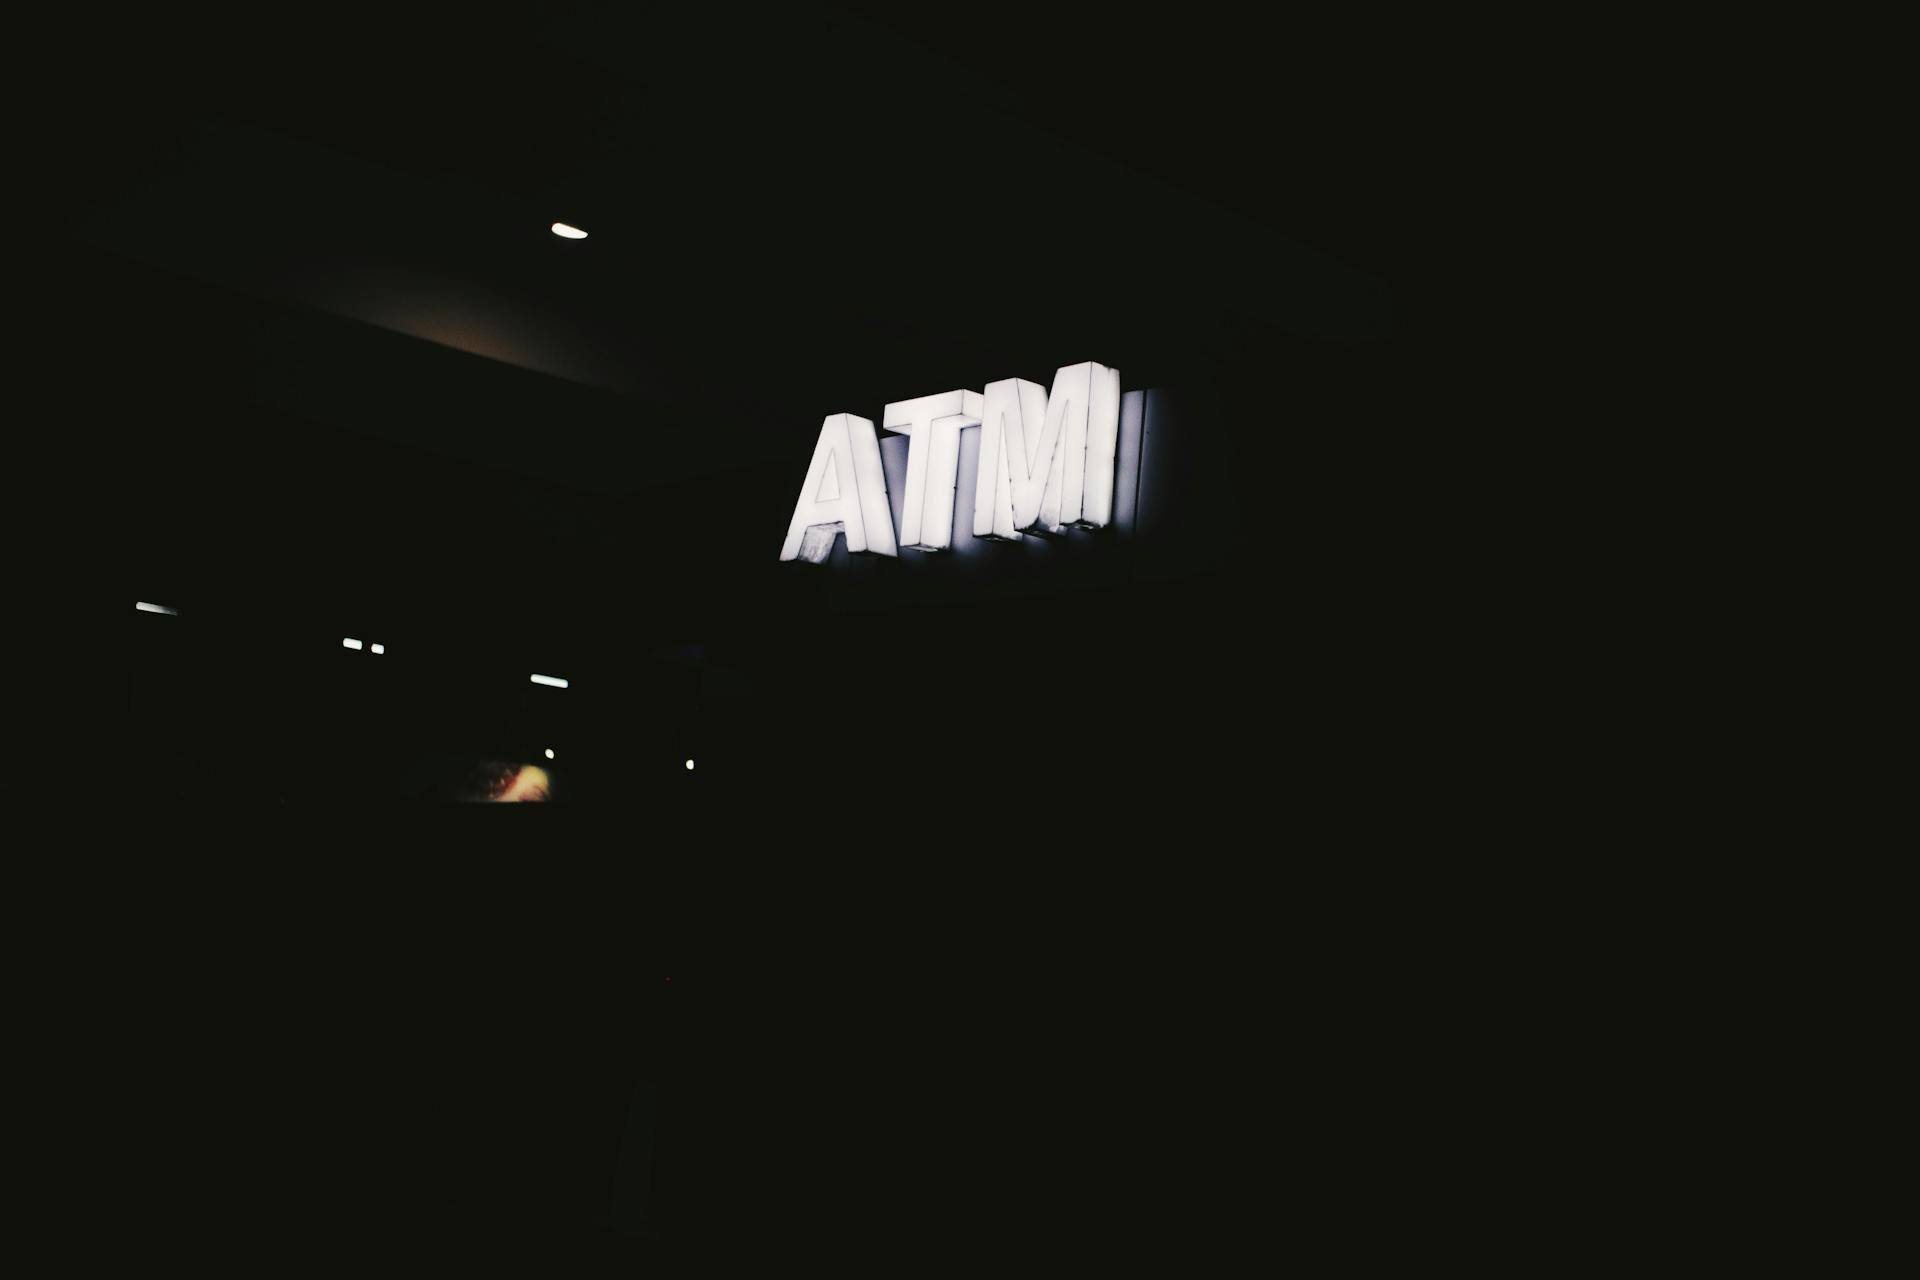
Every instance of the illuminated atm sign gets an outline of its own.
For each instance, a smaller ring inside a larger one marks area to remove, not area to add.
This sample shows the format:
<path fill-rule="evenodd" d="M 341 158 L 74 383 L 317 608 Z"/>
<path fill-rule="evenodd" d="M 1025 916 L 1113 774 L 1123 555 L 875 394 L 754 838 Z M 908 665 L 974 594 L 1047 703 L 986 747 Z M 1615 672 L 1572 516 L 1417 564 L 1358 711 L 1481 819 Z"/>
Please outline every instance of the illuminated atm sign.
<path fill-rule="evenodd" d="M 847 412 L 826 417 L 779 558 L 823 563 L 843 536 L 849 552 L 897 556 L 901 547 L 929 552 L 967 551 L 986 541 L 1017 541 L 1028 535 L 1064 536 L 1069 529 L 1130 528 L 1137 514 L 1146 436 L 1146 391 L 1122 393 L 1118 371 L 1092 362 L 1060 368 L 1050 389 L 1016 377 L 987 384 L 984 393 L 958 389 L 887 405 L 878 432 L 873 421 Z"/>

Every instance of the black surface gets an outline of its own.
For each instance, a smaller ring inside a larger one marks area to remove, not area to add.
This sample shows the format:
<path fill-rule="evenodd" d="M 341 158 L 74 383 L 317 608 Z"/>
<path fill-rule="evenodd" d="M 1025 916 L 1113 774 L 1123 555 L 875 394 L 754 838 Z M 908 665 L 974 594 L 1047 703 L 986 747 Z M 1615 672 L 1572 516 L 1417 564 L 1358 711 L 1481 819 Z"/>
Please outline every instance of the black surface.
<path fill-rule="evenodd" d="M 1388 39 L 1306 17 L 897 15 L 807 4 L 771 16 L 595 6 L 418 17 L 340 10 L 203 26 L 171 16 L 129 20 L 73 112 L 90 141 L 74 185 L 73 342 L 100 371 L 73 398 L 113 495 L 116 593 L 179 607 L 177 618 L 123 612 L 130 718 L 91 773 L 132 819 L 158 826 L 192 806 L 243 814 L 141 881 L 153 905 L 89 973 L 127 1013 L 111 1049 L 154 1059 L 132 1094 L 106 1066 L 89 1097 L 150 1199 L 95 1170 L 105 1240 L 220 1241 L 234 1267 L 261 1254 L 563 1272 L 780 1254 L 794 1241 L 840 1250 L 1039 1247 L 1061 1267 L 1119 1255 L 1191 1262 L 1274 1231 L 1393 1244 L 1376 1213 L 1432 1234 L 1436 1183 L 1489 1042 L 1449 977 L 1470 967 L 1420 903 L 1472 893 L 1418 863 L 1423 817 L 1455 806 L 1458 596 L 1441 530 L 1478 518 L 1445 490 L 1451 443 L 1421 408 L 1417 371 L 1441 325 L 1414 286 L 1437 237 L 1420 126 L 1433 76 L 1410 75 Z M 821 418 L 1094 358 L 1178 404 L 1180 517 L 1153 543 L 985 577 L 901 562 L 841 575 L 774 560 Z M 480 757 L 538 761 L 550 745 L 560 803 L 544 814 L 428 814 L 363 804 L 428 796 Z M 138 937 L 161 959 L 119 983 Z M 1398 1065 L 1411 1052 L 1446 1061 L 1412 1082 Z M 556 218 L 594 233 L 577 245 L 546 234 Z"/>

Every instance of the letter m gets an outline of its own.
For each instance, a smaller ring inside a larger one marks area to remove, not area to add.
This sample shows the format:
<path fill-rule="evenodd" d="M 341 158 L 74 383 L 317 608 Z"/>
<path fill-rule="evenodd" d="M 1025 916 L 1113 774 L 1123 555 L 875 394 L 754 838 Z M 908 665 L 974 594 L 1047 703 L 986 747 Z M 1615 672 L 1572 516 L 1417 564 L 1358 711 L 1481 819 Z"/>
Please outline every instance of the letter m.
<path fill-rule="evenodd" d="M 991 382 L 985 389 L 973 530 L 976 537 L 1015 539 L 1028 532 L 1058 535 L 1067 527 L 1103 528 L 1112 521 L 1115 459 L 1121 399 L 1119 372 L 1090 361 L 1057 370 L 1050 395 L 1038 384 L 1019 379 Z"/>

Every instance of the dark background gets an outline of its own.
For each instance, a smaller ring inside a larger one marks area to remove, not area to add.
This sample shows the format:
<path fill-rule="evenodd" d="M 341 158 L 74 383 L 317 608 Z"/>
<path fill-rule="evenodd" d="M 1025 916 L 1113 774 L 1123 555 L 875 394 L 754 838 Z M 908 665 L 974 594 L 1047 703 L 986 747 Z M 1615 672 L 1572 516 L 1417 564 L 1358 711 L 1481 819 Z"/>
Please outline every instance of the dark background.
<path fill-rule="evenodd" d="M 188 805 L 262 814 L 147 886 L 199 945 L 166 945 L 116 998 L 171 1065 L 100 1123 L 134 1132 L 157 1200 L 106 1191 L 105 1218 L 179 1232 L 182 1203 L 214 1199 L 233 1249 L 379 1249 L 432 1261 L 595 1267 L 819 1243 L 1045 1241 L 1047 1250 L 1225 1250 L 1224 1239 L 1426 1220 L 1403 1189 L 1450 1150 L 1461 1107 L 1441 1098 L 1477 1061 L 1462 939 L 1432 921 L 1420 817 L 1462 800 L 1434 781 L 1461 728 L 1428 708 L 1449 684 L 1453 524 L 1425 370 L 1445 328 L 1419 286 L 1443 248 L 1443 101 L 1472 92 L 1433 66 L 1428 33 L 1306 11 L 1064 15 L 797 4 L 773 13 L 610 6 L 128 17 L 91 45 L 75 128 L 71 340 L 93 366 L 74 409 L 110 488 L 130 714 L 95 775 L 136 816 Z M 999 556 L 984 574 L 904 556 L 842 574 L 775 559 L 822 417 L 1091 359 L 1175 405 L 1167 528 L 1131 547 L 1082 536 L 1072 556 Z M 402 810 L 484 759 L 535 760 L 550 746 L 559 804 L 538 815 Z"/>

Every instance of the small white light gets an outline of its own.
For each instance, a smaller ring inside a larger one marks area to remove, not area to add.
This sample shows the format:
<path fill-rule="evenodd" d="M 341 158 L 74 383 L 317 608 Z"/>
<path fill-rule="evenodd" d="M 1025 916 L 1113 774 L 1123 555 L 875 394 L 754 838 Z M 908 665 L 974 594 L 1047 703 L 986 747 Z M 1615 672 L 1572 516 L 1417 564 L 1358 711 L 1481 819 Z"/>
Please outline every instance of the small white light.
<path fill-rule="evenodd" d="M 376 642 L 370 645 L 370 651 L 375 654 L 383 654 L 385 650 L 383 643 Z"/>
<path fill-rule="evenodd" d="M 363 644 L 360 640 L 353 638 L 343 638 L 342 646 L 350 649 L 359 650 L 363 648 Z"/>
<path fill-rule="evenodd" d="M 692 759 L 688 759 L 685 763 L 685 768 L 692 771 L 695 767 L 695 763 Z"/>
<path fill-rule="evenodd" d="M 136 602 L 136 610 L 167 615 L 177 615 L 178 609 L 146 602 Z"/>
<path fill-rule="evenodd" d="M 582 239 L 587 238 L 588 233 L 584 231 L 564 223 L 556 222 L 550 227 L 554 235 L 570 239 Z"/>
<path fill-rule="evenodd" d="M 555 753 L 553 749 L 549 748 L 544 751 L 545 758 L 551 760 L 555 758 Z"/>
<path fill-rule="evenodd" d="M 539 674 L 532 674 L 530 678 L 532 682 L 563 689 L 568 687 L 568 680 Z"/>

